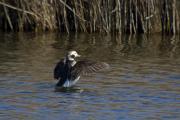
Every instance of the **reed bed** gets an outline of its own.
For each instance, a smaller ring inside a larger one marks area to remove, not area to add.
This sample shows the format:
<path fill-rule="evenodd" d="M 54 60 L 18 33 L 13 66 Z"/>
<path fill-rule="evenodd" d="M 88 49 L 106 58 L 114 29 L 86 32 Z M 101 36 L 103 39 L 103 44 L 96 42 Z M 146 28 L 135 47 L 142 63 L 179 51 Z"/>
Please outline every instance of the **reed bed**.
<path fill-rule="evenodd" d="M 85 32 L 92 33 L 96 32 L 101 33 L 127 33 L 131 34 L 148 33 L 160 33 L 169 34 L 176 34 L 180 33 L 180 20 L 178 8 L 180 6 L 177 0 L 0 0 L 0 30 L 5 31 L 36 31 L 34 32 L 43 31 L 57 31 L 70 33 L 71 32 Z"/>

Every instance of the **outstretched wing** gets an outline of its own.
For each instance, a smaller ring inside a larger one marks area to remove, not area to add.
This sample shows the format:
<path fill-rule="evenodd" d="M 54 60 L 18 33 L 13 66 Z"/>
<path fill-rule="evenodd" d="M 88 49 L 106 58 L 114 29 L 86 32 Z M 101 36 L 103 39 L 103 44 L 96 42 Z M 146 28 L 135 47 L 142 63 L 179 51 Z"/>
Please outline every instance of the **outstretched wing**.
<path fill-rule="evenodd" d="M 93 73 L 99 71 L 105 70 L 109 68 L 109 65 L 108 64 L 104 62 L 100 62 L 90 61 L 85 60 L 83 61 L 78 61 L 72 69 L 71 71 L 71 75 L 75 78 L 80 75 L 85 75 L 91 73 Z"/>
<path fill-rule="evenodd" d="M 64 60 L 62 60 L 58 62 L 54 69 L 54 79 L 58 79 L 62 77 L 63 73 L 64 65 L 65 65 Z"/>

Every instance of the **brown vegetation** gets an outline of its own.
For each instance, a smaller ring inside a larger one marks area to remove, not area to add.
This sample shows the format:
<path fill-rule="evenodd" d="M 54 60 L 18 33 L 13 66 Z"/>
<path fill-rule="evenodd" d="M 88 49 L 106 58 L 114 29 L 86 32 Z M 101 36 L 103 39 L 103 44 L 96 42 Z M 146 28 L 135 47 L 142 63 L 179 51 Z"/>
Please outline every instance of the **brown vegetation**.
<path fill-rule="evenodd" d="M 138 33 L 151 33 L 160 32 L 164 33 L 173 34 L 179 33 L 180 24 L 179 21 L 180 17 L 177 9 L 179 5 L 176 0 L 0 0 L 0 29 L 3 31 L 51 31 L 58 30 L 62 32 L 88 32 L 90 33 L 95 32 L 118 33 L 131 33 L 129 34 Z"/>

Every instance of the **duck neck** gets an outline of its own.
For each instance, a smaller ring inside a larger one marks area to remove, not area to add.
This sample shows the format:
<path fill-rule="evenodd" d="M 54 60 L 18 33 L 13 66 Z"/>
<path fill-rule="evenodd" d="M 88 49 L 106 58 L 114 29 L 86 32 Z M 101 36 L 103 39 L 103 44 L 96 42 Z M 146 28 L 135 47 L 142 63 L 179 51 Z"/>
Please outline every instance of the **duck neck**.
<path fill-rule="evenodd" d="M 71 67 L 75 65 L 77 63 L 75 62 L 77 61 L 73 60 L 66 59 L 66 64 L 68 64 L 68 66 L 72 66 Z"/>

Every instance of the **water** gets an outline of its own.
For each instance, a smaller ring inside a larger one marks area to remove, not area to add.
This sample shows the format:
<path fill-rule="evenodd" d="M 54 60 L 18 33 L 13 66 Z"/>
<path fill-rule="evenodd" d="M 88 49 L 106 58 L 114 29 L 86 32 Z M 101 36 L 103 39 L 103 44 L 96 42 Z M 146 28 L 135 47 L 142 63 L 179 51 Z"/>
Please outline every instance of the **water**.
<path fill-rule="evenodd" d="M 144 36 L 131 36 L 113 37 L 105 35 L 96 35 L 83 34 L 77 35 L 59 35 L 55 33 L 40 34 L 30 33 L 22 34 L 24 33 L 9 33 L 5 34 L 0 34 L 0 115 L 0 119 L 3 120 L 11 119 L 16 120 L 22 119 L 29 120 L 58 120 L 75 120 L 79 119 L 86 120 L 150 120 L 180 120 L 180 65 L 180 52 L 179 37 L 166 37 L 162 38 L 160 35 Z M 60 58 L 62 58 L 65 52 L 70 49 L 77 50 L 81 55 L 90 59 L 108 62 L 111 66 L 111 70 L 82 77 L 76 86 L 79 89 L 84 91 L 79 92 L 78 90 L 55 92 L 54 87 L 57 81 L 53 80 L 53 68 Z"/>

